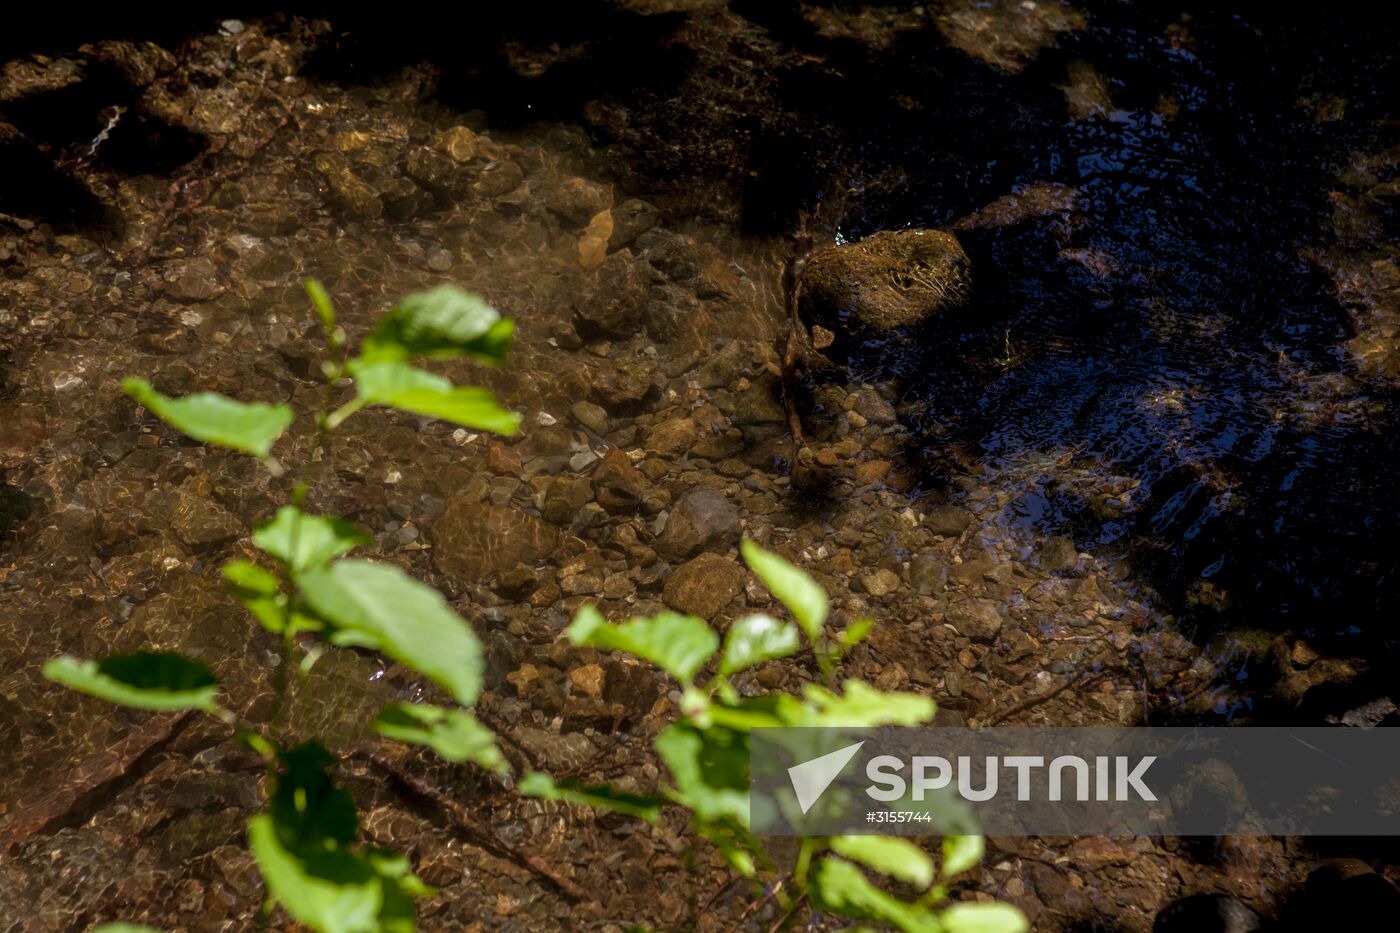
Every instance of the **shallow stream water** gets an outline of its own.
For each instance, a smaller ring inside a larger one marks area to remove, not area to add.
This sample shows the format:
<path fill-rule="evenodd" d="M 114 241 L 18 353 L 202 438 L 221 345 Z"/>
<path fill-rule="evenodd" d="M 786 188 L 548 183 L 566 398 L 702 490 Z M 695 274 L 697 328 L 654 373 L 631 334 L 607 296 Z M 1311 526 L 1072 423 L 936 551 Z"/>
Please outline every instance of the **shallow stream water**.
<path fill-rule="evenodd" d="M 481 292 L 521 328 L 507 368 L 449 374 L 485 383 L 526 416 L 524 437 L 505 446 L 439 422 L 366 411 L 313 467 L 312 507 L 349 516 L 374 534 L 373 556 L 395 561 L 443 589 L 484 638 L 489 668 L 483 715 L 532 766 L 656 784 L 647 740 L 674 714 L 671 684 L 617 660 L 569 650 L 558 632 L 585 600 L 616 616 L 673 606 L 724 620 L 768 603 L 737 567 L 728 537 L 706 559 L 666 543 L 669 517 L 697 487 L 721 491 L 744 533 L 787 552 L 821 579 L 842 619 L 872 613 L 883 622 L 849 673 L 937 698 L 947 722 L 1117 723 L 1395 721 L 1397 432 L 1396 60 L 1386 15 L 1249 5 L 950 3 L 919 6 L 631 1 L 442 14 L 437 24 L 324 10 L 325 20 L 249 9 L 242 21 L 91 20 L 5 41 L 0 120 L 0 737 L 11 751 L 0 794 L 0 929 L 78 929 L 117 916 L 183 929 L 244 928 L 255 914 L 260 885 L 241 846 L 242 822 L 258 803 L 257 774 L 213 726 L 126 713 L 58 691 L 37 674 L 44 658 L 157 645 L 207 657 L 249 723 L 267 719 L 278 646 L 219 591 L 218 565 L 251 552 L 248 530 L 285 500 L 286 487 L 249 460 L 180 440 L 120 395 L 120 379 L 142 374 L 159 388 L 314 404 L 319 349 L 299 280 L 322 278 L 354 334 L 402 294 L 446 279 Z M 424 926 L 544 929 L 644 922 L 678 929 L 718 887 L 703 930 L 772 923 L 711 859 L 687 874 L 671 845 L 684 826 L 640 829 L 522 800 L 478 775 L 396 749 L 396 757 L 600 898 L 581 905 L 371 774 L 349 768 L 372 838 L 409 849 L 425 878 L 440 887 Z M 971 306 L 898 336 L 840 335 L 802 399 L 808 435 L 833 467 L 829 489 L 795 490 L 777 366 L 786 327 L 781 272 L 803 217 L 819 246 L 904 227 L 954 227 L 973 263 Z M 1317 852 L 1287 840 L 1197 841 L 1003 840 L 978 888 L 1016 901 L 1046 929 L 1149 929 L 1153 911 L 1178 894 L 1221 890 L 1273 916 Z M 362 724 L 386 700 L 426 695 L 405 670 L 336 651 L 292 710 L 294 728 L 373 750 Z M 744 689 L 793 689 L 814 676 L 802 662 L 765 667 Z M 295 476 L 313 446 L 305 420 L 278 453 Z M 604 267 L 593 220 L 608 214 Z M 1086 671 L 1093 686 L 1055 690 Z"/>

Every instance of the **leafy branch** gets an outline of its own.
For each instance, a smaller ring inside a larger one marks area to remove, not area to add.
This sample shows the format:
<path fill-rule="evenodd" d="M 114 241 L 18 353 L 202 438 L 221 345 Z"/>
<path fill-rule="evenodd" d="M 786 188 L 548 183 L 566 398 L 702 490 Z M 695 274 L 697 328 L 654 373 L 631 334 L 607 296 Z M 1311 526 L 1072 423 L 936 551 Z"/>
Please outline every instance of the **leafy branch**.
<path fill-rule="evenodd" d="M 268 890 L 267 911 L 279 904 L 297 922 L 324 933 L 398 933 L 416 928 L 414 899 L 432 893 L 401 855 L 361 845 L 355 801 L 329 775 L 337 759 L 317 740 L 292 745 L 280 721 L 293 689 L 292 664 L 304 680 L 322 652 L 335 648 L 373 649 L 439 685 L 457 705 L 391 703 L 367 725 L 388 738 L 429 747 L 446 759 L 500 771 L 505 766 L 491 732 L 470 713 L 482 685 L 482 648 L 475 634 L 439 593 L 393 565 L 346 556 L 373 539 L 346 518 L 305 513 L 311 457 L 306 472 L 288 491 L 288 504 L 255 528 L 251 539 L 267 561 L 234 560 L 221 568 L 228 590 L 264 629 L 282 639 L 282 652 L 273 677 L 276 700 L 271 720 L 261 728 L 238 730 L 236 739 L 265 758 L 270 793 L 266 808 L 247 822 L 248 843 Z M 322 326 L 325 347 L 323 404 L 315 414 L 316 448 L 324 455 L 331 433 L 362 408 L 379 405 L 501 434 L 515 433 L 520 415 L 501 407 L 488 390 L 456 385 L 412 363 L 423 358 L 465 357 L 496 366 L 504 360 L 514 326 L 478 296 L 447 284 L 406 298 L 379 319 L 352 357 L 329 296 L 319 282 L 307 280 L 305 289 Z M 202 711 L 237 729 L 240 717 L 219 703 L 220 683 L 206 662 L 177 653 L 143 650 L 93 659 L 62 656 L 45 663 L 44 676 L 72 689 L 131 708 Z M 130 378 L 122 388 L 147 410 L 188 437 L 256 456 L 279 478 L 285 472 L 272 450 L 296 416 L 288 403 L 242 402 L 208 391 L 176 398 L 163 395 L 143 379 Z M 352 399 L 334 408 L 338 387 L 347 377 L 355 387 Z M 141 929 L 117 924 L 108 930 Z"/>

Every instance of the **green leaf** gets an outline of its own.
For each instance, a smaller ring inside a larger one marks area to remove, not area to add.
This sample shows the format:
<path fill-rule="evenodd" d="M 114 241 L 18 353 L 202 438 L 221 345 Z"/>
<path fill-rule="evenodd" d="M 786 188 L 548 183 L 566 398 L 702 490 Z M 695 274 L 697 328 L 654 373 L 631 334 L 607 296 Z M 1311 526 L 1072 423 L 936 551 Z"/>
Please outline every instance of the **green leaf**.
<path fill-rule="evenodd" d="M 303 280 L 303 286 L 327 333 L 332 331 L 336 323 L 336 315 L 329 295 L 321 282 L 314 278 L 309 277 Z"/>
<path fill-rule="evenodd" d="M 503 360 L 514 330 L 513 322 L 505 319 L 480 296 L 446 283 L 428 291 L 408 295 L 380 319 L 362 345 L 361 358 L 364 362 L 405 361 L 419 357 L 469 356 L 495 365 Z"/>
<path fill-rule="evenodd" d="M 982 859 L 984 852 L 984 837 L 980 835 L 946 835 L 942 841 L 943 861 L 941 871 L 943 878 L 949 879 L 976 866 Z"/>
<path fill-rule="evenodd" d="M 996 903 L 959 902 L 952 904 L 940 911 L 939 917 L 947 933 L 1026 933 L 1030 928 L 1029 923 L 1020 910 L 1010 904 Z"/>
<path fill-rule="evenodd" d="M 808 895 L 817 909 L 851 918 L 886 923 L 906 933 L 941 933 L 942 929 L 937 919 L 928 911 L 916 905 L 907 903 L 889 895 L 871 883 L 854 864 L 834 858 L 822 858 L 814 871 Z"/>
<path fill-rule="evenodd" d="M 758 841 L 742 827 L 716 823 L 697 822 L 694 829 L 703 837 L 716 847 L 729 866 L 745 877 L 752 878 L 758 873 L 753 853 L 758 847 Z"/>
<path fill-rule="evenodd" d="M 269 632 L 280 634 L 286 626 L 287 596 L 281 592 L 279 579 L 264 568 L 245 560 L 235 560 L 223 566 L 222 573 L 226 581 L 226 588 L 258 621 Z"/>
<path fill-rule="evenodd" d="M 479 692 L 482 673 L 481 645 L 468 624 L 450 608 L 440 593 L 391 565 L 345 558 L 328 567 L 302 573 L 296 580 L 311 609 L 335 629 L 331 641 L 337 645 L 366 647 L 377 650 L 443 686 L 463 706 L 471 706 Z"/>
<path fill-rule="evenodd" d="M 804 697 L 811 706 L 799 722 L 790 722 L 791 726 L 824 727 L 870 727 L 888 725 L 916 725 L 932 720 L 937 706 L 931 698 L 904 692 L 882 692 L 859 680 L 846 680 L 843 685 L 843 694 L 837 695 L 815 684 L 808 684 L 804 691 Z"/>
<path fill-rule="evenodd" d="M 831 848 L 839 854 L 859 862 L 877 871 L 924 889 L 932 885 L 935 876 L 934 861 L 924 850 L 908 840 L 894 837 L 867 835 L 834 836 L 831 840 Z"/>
<path fill-rule="evenodd" d="M 411 933 L 417 927 L 412 898 L 432 891 L 407 870 L 407 863 L 400 857 L 373 851 L 358 853 L 337 846 L 320 850 L 293 850 L 284 845 L 271 814 L 261 814 L 248 821 L 248 840 L 271 899 L 280 904 L 293 919 L 319 933 Z"/>
<path fill-rule="evenodd" d="M 467 711 L 424 704 L 396 703 L 382 709 L 370 725 L 375 731 L 394 740 L 428 746 L 444 759 L 454 762 L 471 762 L 490 770 L 506 770 L 506 765 L 494 742 L 494 734 Z"/>
<path fill-rule="evenodd" d="M 748 538 L 741 542 L 741 552 L 750 569 L 758 576 L 773 595 L 788 608 L 814 646 L 818 645 L 827 618 L 829 606 L 826 594 L 808 575 L 779 556 L 762 548 Z"/>
<path fill-rule="evenodd" d="M 273 519 L 258 525 L 252 536 L 254 542 L 259 548 L 290 566 L 293 574 L 322 566 L 334 558 L 359 546 L 366 546 L 373 542 L 373 538 L 352 522 L 337 516 L 307 515 L 295 506 L 289 505 L 280 508 Z"/>
<path fill-rule="evenodd" d="M 293 849 L 308 848 L 320 849 L 353 842 L 358 830 L 358 819 L 353 799 L 347 791 L 334 785 L 328 772 L 336 760 L 320 743 L 312 741 L 277 754 L 278 772 L 269 810 L 283 844 Z"/>
<path fill-rule="evenodd" d="M 104 924 L 94 928 L 88 933 L 161 933 L 159 929 L 143 925 L 120 922 Z"/>
<path fill-rule="evenodd" d="M 138 651 L 133 653 L 113 655 L 97 660 L 81 660 L 65 655 L 50 660 L 44 665 L 43 673 L 46 678 L 75 690 L 130 707 L 154 710 L 192 709 L 210 711 L 216 708 L 215 698 L 219 688 L 218 681 L 209 667 L 201 661 L 173 652 Z"/>
<path fill-rule="evenodd" d="M 677 800 L 694 811 L 701 821 L 713 823 L 725 822 L 742 829 L 747 829 L 749 817 L 748 744 L 744 735 L 724 728 L 699 729 L 685 722 L 677 722 L 666 728 L 654 741 L 654 747 L 670 771 L 675 785 Z"/>
<path fill-rule="evenodd" d="M 875 621 L 866 617 L 853 622 L 843 630 L 838 638 L 838 642 L 844 653 L 864 641 L 874 629 Z"/>
<path fill-rule="evenodd" d="M 403 856 L 375 850 L 354 851 L 349 848 L 358 833 L 358 820 L 351 794 L 333 784 L 328 771 L 337 761 L 320 743 L 310 742 L 277 755 L 278 772 L 268 810 L 248 822 L 249 843 L 271 897 L 301 924 L 324 933 L 413 933 L 416 918 L 412 898 L 433 892 L 415 877 Z"/>
<path fill-rule="evenodd" d="M 223 445 L 264 458 L 269 456 L 272 445 L 293 420 L 293 409 L 287 404 L 241 403 L 210 391 L 177 398 L 167 397 L 157 392 L 143 379 L 131 378 L 122 382 L 123 390 L 160 418 L 186 435 L 199 441 Z"/>
<path fill-rule="evenodd" d="M 475 387 L 456 387 L 447 379 L 398 361 L 389 361 L 367 364 L 353 360 L 348 369 L 355 378 L 359 402 L 367 405 L 374 404 L 383 405 L 414 414 L 441 419 L 476 429 L 507 435 L 516 433 L 521 419 L 520 415 L 501 406 L 491 390 Z"/>
<path fill-rule="evenodd" d="M 724 677 L 767 660 L 788 656 L 799 649 L 799 633 L 795 627 L 763 614 L 758 614 L 739 619 L 731 626 L 726 635 L 718 672 Z"/>
<path fill-rule="evenodd" d="M 572 781 L 557 783 L 548 775 L 538 772 L 528 772 L 517 782 L 517 790 L 525 796 L 556 800 L 617 812 L 653 823 L 658 820 L 664 801 L 659 798 L 622 792 L 607 785 L 587 785 Z"/>
<path fill-rule="evenodd" d="M 683 684 L 688 683 L 719 647 L 719 637 L 709 625 L 696 617 L 672 612 L 663 612 L 650 617 L 633 618 L 619 626 L 607 622 L 593 605 L 584 605 L 576 614 L 566 632 L 574 645 L 626 652 L 657 665 Z"/>

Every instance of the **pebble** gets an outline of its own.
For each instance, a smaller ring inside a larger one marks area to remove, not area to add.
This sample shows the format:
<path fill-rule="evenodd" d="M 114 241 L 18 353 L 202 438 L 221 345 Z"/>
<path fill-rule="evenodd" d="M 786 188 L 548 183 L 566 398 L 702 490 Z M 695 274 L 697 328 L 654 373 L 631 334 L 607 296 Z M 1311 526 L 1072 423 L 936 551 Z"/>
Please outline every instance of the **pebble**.
<path fill-rule="evenodd" d="M 882 568 L 872 573 L 862 574 L 859 579 L 867 594 L 878 599 L 884 598 L 898 590 L 901 584 L 899 576 L 890 570 Z"/>
<path fill-rule="evenodd" d="M 704 553 L 674 569 L 667 580 L 663 592 L 663 598 L 667 604 L 678 611 L 694 615 L 706 620 L 712 620 L 742 591 L 746 573 L 735 561 L 717 554 Z"/>

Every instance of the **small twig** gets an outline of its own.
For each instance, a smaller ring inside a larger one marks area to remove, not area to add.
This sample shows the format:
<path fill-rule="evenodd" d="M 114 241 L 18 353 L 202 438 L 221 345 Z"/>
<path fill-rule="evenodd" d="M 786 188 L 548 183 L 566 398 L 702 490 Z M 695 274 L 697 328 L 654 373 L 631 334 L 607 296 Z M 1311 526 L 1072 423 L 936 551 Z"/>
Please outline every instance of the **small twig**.
<path fill-rule="evenodd" d="M 796 899 L 791 908 L 774 922 L 770 927 L 768 933 L 777 933 L 785 927 L 792 919 L 806 902 L 806 896 L 805 894 Z"/>
<path fill-rule="evenodd" d="M 466 807 L 423 779 L 403 770 L 394 762 L 383 756 L 371 753 L 354 753 L 355 757 L 361 757 L 394 781 L 412 793 L 434 803 L 450 817 L 454 825 L 484 848 L 510 860 L 532 872 L 574 901 L 596 902 L 595 898 L 576 884 L 555 871 L 539 856 L 527 855 L 501 838 L 492 828 L 480 822 Z"/>
<path fill-rule="evenodd" d="M 787 880 L 786 876 L 777 880 L 763 898 L 750 904 L 728 929 L 727 933 L 735 933 L 748 918 L 762 910 L 765 906 L 771 902 L 783 888 Z"/>
<path fill-rule="evenodd" d="M 1118 670 L 1117 666 L 1105 666 L 1097 671 L 1081 675 L 1072 675 L 1057 686 L 1014 703 L 979 725 L 984 727 L 996 725 L 1016 714 L 1052 699 L 1072 686 L 1088 684 L 1114 670 Z"/>
<path fill-rule="evenodd" d="M 813 238 L 808 226 L 808 217 L 804 214 L 800 219 L 798 229 L 794 237 L 793 252 L 784 271 L 783 281 L 789 325 L 782 361 L 782 385 L 784 406 L 793 447 L 790 470 L 795 473 L 799 463 L 798 455 L 804 443 L 800 416 L 797 410 L 795 389 L 799 368 L 807 356 L 805 332 L 799 316 L 802 276 L 813 248 Z"/>

